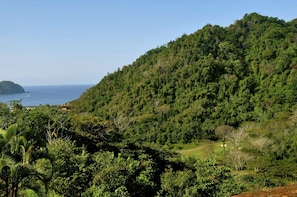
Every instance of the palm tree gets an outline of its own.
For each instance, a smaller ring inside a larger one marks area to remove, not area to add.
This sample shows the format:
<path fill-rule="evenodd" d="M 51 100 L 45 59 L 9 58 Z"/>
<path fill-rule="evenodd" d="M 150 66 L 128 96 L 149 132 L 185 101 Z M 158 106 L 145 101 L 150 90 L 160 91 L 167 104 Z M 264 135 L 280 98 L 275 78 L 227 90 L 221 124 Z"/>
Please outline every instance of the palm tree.
<path fill-rule="evenodd" d="M 48 169 L 44 170 L 39 166 L 35 164 L 42 161 L 43 163 L 47 161 L 47 164 L 52 164 L 46 153 L 46 149 L 44 148 L 35 149 L 32 141 L 27 141 L 24 136 L 16 133 L 17 129 L 17 125 L 12 125 L 6 130 L 0 130 L 0 145 L 1 151 L 0 164 L 1 178 L 5 183 L 5 189 L 6 197 L 18 197 L 19 187 L 22 181 L 26 178 L 34 177 L 40 180 L 44 183 L 45 189 L 46 194 L 47 192 L 47 184 L 51 178 L 52 172 Z"/>
<path fill-rule="evenodd" d="M 9 189 L 11 170 L 10 166 L 14 165 L 15 161 L 11 157 L 4 154 L 2 154 L 0 158 L 0 164 L 1 174 L 0 178 L 5 182 L 5 196 L 8 197 L 9 195 Z"/>
<path fill-rule="evenodd" d="M 16 125 L 12 125 L 6 130 L 0 129 L 0 147 L 1 151 L 0 160 L 0 165 L 1 177 L 0 177 L 5 183 L 5 196 L 8 197 L 9 195 L 9 179 L 11 172 L 10 166 L 14 165 L 15 161 L 13 158 L 6 154 L 7 153 L 9 148 L 10 148 L 10 144 L 17 130 L 17 126 Z"/>

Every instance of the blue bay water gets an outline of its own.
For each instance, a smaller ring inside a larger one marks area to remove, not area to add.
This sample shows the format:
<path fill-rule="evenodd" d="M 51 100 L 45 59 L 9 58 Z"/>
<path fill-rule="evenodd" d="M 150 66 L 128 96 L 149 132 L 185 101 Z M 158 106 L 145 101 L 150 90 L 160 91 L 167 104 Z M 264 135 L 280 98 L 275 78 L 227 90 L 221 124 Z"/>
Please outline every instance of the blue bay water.
<path fill-rule="evenodd" d="M 10 101 L 17 100 L 21 100 L 21 104 L 24 106 L 30 106 L 47 105 L 45 104 L 54 105 L 61 105 L 78 98 L 82 95 L 81 94 L 94 85 L 54 85 L 50 86 L 23 86 L 24 90 L 25 88 L 25 93 L 17 94 L 0 95 L 0 102 L 5 103 L 9 103 Z"/>

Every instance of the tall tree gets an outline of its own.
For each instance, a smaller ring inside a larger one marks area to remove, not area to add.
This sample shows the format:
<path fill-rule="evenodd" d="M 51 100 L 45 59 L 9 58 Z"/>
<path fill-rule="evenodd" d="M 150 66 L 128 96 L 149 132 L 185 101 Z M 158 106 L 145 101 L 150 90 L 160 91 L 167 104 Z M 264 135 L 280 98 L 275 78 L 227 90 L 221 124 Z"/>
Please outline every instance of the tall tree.
<path fill-rule="evenodd" d="M 218 126 L 215 130 L 215 135 L 221 139 L 223 144 L 222 145 L 223 149 L 223 153 L 225 156 L 226 142 L 226 141 L 231 133 L 234 129 L 232 126 L 226 125 L 222 125 Z"/>

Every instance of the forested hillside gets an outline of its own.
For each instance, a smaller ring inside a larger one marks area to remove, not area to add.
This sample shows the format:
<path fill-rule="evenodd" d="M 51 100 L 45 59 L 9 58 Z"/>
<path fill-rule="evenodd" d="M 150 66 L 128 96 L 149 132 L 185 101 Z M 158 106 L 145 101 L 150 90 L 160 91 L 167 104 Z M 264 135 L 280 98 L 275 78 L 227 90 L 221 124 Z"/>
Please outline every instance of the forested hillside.
<path fill-rule="evenodd" d="M 207 25 L 190 35 L 184 35 L 174 41 L 170 41 L 166 45 L 150 50 L 130 65 L 126 66 L 106 76 L 102 81 L 85 93 L 77 100 L 72 103 L 74 111 L 81 112 L 90 112 L 106 121 L 112 126 L 117 128 L 125 138 L 134 141 L 162 144 L 185 143 L 206 138 L 213 139 L 215 128 L 220 125 L 228 125 L 237 127 L 244 122 L 249 121 L 259 122 L 271 119 L 281 112 L 291 112 L 296 108 L 297 84 L 297 19 L 288 22 L 278 19 L 253 13 L 245 15 L 242 19 L 227 27 L 222 27 L 214 25 Z"/>
<path fill-rule="evenodd" d="M 47 105 L 30 108 L 23 107 L 20 101 L 14 101 L 9 104 L 0 103 L 0 197 L 33 197 L 37 196 L 66 197 L 74 196 L 91 197 L 95 196 L 118 197 L 227 197 L 247 191 L 296 183 L 297 179 L 297 107 L 296 103 L 297 89 L 297 19 L 289 22 L 253 13 L 245 16 L 228 27 L 207 25 L 202 29 L 190 35 L 185 35 L 165 45 L 149 51 L 138 59 L 134 63 L 106 76 L 101 82 L 84 93 L 79 99 L 72 102 L 67 106 L 51 106 Z M 190 151 L 185 146 L 194 146 Z M 195 149 L 196 154 L 188 154 Z"/>

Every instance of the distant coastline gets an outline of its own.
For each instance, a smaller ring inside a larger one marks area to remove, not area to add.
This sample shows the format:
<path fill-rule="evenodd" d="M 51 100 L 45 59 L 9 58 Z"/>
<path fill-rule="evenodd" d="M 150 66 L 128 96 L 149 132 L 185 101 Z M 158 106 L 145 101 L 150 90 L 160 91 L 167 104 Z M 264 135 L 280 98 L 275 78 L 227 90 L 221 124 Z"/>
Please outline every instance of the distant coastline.
<path fill-rule="evenodd" d="M 93 84 L 88 84 L 84 85 L 51 85 L 29 86 L 24 86 L 25 93 L 24 91 L 24 93 L 0 95 L 0 102 L 9 104 L 11 101 L 15 100 L 19 100 L 23 106 L 27 107 L 42 105 L 62 105 L 76 99 L 80 97 L 82 93 L 83 93 L 93 86 L 95 85 Z"/>

